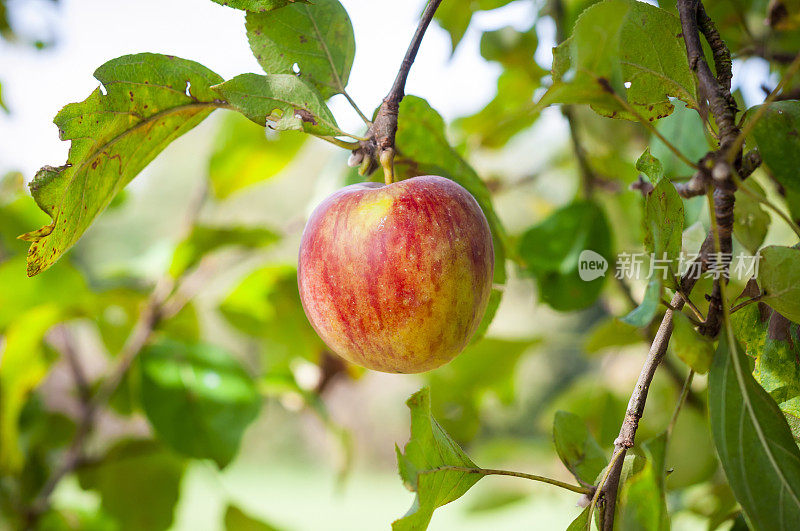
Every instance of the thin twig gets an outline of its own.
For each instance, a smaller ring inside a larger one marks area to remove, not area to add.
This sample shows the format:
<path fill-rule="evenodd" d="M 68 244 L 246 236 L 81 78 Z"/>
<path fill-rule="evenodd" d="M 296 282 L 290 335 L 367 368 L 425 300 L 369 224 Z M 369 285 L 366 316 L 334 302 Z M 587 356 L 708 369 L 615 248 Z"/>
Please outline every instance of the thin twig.
<path fill-rule="evenodd" d="M 393 167 L 395 152 L 395 137 L 397 132 L 399 107 L 401 102 L 405 95 L 405 87 L 410 69 L 413 64 L 426 31 L 432 20 L 436 11 L 443 0 L 430 0 L 422 15 L 391 88 L 378 110 L 374 121 L 367 131 L 366 138 L 360 142 L 360 147 L 354 150 L 352 160 L 354 165 L 361 165 L 362 173 L 369 174 L 379 166 L 383 167 L 386 183 L 390 184 L 394 179 L 394 172 Z"/>

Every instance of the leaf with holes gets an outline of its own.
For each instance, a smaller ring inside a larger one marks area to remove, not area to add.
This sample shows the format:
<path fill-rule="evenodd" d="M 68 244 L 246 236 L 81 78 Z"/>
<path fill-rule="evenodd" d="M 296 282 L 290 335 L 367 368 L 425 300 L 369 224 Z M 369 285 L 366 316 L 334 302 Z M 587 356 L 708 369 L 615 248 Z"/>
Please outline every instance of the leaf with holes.
<path fill-rule="evenodd" d="M 729 483 L 749 522 L 756 529 L 795 529 L 800 517 L 800 452 L 783 415 L 773 399 L 751 376 L 747 359 L 738 344 L 730 342 L 724 331 L 709 374 L 709 412 L 714 442 Z"/>
<path fill-rule="evenodd" d="M 246 30 L 251 49 L 266 73 L 271 74 L 297 74 L 311 85 L 317 88 L 325 99 L 344 91 L 348 81 L 355 51 L 355 40 L 352 26 L 346 11 L 338 0 L 314 0 L 313 3 L 296 3 L 281 9 L 262 13 L 247 13 Z"/>
<path fill-rule="evenodd" d="M 299 130 L 316 135 L 335 136 L 341 133 L 332 114 L 320 93 L 297 76 L 289 74 L 270 75 L 266 76 L 248 73 L 237 76 L 212 88 L 229 103 L 233 108 L 261 126 L 269 126 L 277 130 Z"/>
<path fill-rule="evenodd" d="M 142 404 L 149 420 L 159 437 L 176 450 L 192 457 L 212 459 L 221 468 L 227 465 L 236 454 L 244 430 L 257 416 L 261 403 L 259 394 L 250 376 L 228 352 L 207 344 L 187 344 L 169 340 L 163 340 L 144 349 L 140 359 Z"/>
<path fill-rule="evenodd" d="M 33 276 L 49 267 L 78 240 L 95 219 L 130 181 L 172 141 L 191 129 L 222 104 L 210 87 L 222 81 L 218 75 L 198 63 L 170 56 L 145 53 L 113 59 L 96 70 L 95 77 L 103 84 L 85 101 L 68 105 L 59 112 L 55 119 L 62 140 L 72 140 L 67 163 L 59 168 L 44 166 L 30 184 L 31 192 L 38 205 L 52 218 L 52 223 L 20 237 L 31 242 L 28 257 L 28 275 Z"/>
<path fill-rule="evenodd" d="M 758 281 L 763 293 L 762 300 L 777 311 L 792 321 L 800 323 L 800 249 L 776 246 L 768 246 L 761 250 L 759 264 Z"/>
<path fill-rule="evenodd" d="M 250 12 L 254 12 L 258 13 L 270 11 L 281 8 L 294 3 L 309 3 L 309 0 L 211 0 L 221 5 Z"/>
<path fill-rule="evenodd" d="M 406 515 L 392 524 L 393 531 L 414 531 L 426 529 L 435 509 L 459 498 L 484 476 L 479 469 L 431 415 L 429 388 L 424 388 L 411 396 L 407 403 L 411 411 L 411 438 L 402 452 L 396 448 L 400 475 L 406 487 L 417 494 L 413 504 Z"/>
<path fill-rule="evenodd" d="M 605 0 L 586 9 L 578 19 L 570 39 L 558 47 L 559 61 L 554 61 L 554 83 L 538 104 L 538 108 L 555 103 L 585 103 L 604 116 L 636 120 L 637 116 L 622 105 L 614 95 L 627 102 L 643 120 L 653 121 L 671 114 L 675 108 L 668 98 L 677 97 L 691 107 L 697 108 L 695 77 L 689 68 L 678 18 L 666 10 L 641 2 L 630 0 Z M 564 60 L 565 48 L 569 48 L 569 61 Z M 574 70 L 565 70 L 568 65 Z"/>

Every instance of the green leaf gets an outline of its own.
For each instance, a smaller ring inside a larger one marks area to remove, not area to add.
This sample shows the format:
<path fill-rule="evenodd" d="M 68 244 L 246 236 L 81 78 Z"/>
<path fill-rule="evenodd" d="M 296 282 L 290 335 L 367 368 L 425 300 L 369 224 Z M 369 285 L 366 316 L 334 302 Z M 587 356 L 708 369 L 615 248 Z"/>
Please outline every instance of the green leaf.
<path fill-rule="evenodd" d="M 446 431 L 458 441 L 465 442 L 475 437 L 480 430 L 482 406 L 487 395 L 495 397 L 504 405 L 511 405 L 516 397 L 515 386 L 515 378 L 517 365 L 523 354 L 536 344 L 538 340 L 506 340 L 490 338 L 484 338 L 471 344 L 457 357 L 449 363 L 435 370 L 425 374 L 425 378 L 432 391 L 432 412 Z"/>
<path fill-rule="evenodd" d="M 190 235 L 178 245 L 175 250 L 170 268 L 170 274 L 177 277 L 190 268 L 195 266 L 204 256 L 225 247 L 240 247 L 250 249 L 255 249 L 270 246 L 281 239 L 278 234 L 268 229 L 248 227 L 217 227 L 202 225 L 195 225 Z"/>
<path fill-rule="evenodd" d="M 758 279 L 763 295 L 762 300 L 781 314 L 793 321 L 800 323 L 800 249 L 796 248 L 769 246 L 761 250 L 761 258 L 758 265 Z"/>
<path fill-rule="evenodd" d="M 227 113 L 214 141 L 214 149 L 209 162 L 209 177 L 214 197 L 225 199 L 234 193 L 250 186 L 270 179 L 281 172 L 295 157 L 307 138 L 305 135 L 289 131 L 265 135 L 265 130 L 236 113 Z"/>
<path fill-rule="evenodd" d="M 232 107 L 260 126 L 268 126 L 279 131 L 290 130 L 298 130 L 317 135 L 337 136 L 340 131 L 332 114 L 325 103 L 321 93 L 294 74 L 278 74 L 265 76 L 249 73 L 237 76 L 230 80 L 215 86 L 214 90 L 230 103 Z"/>
<path fill-rule="evenodd" d="M 245 277 L 233 290 L 220 305 L 221 313 L 228 323 L 243 333 L 260 338 L 264 343 L 266 355 L 264 359 L 265 370 L 287 369 L 291 360 L 296 357 L 304 358 L 314 362 L 318 361 L 319 354 L 325 347 L 309 323 L 302 308 L 297 286 L 296 267 L 276 265 L 257 269 Z"/>
<path fill-rule="evenodd" d="M 355 40 L 352 26 L 346 11 L 338 0 L 314 0 L 313 3 L 296 3 L 281 9 L 262 13 L 248 13 L 246 19 L 246 30 L 251 49 L 266 73 L 271 74 L 295 74 L 319 90 L 325 99 L 342 92 L 347 84 L 355 53 Z"/>
<path fill-rule="evenodd" d="M 232 505 L 228 505 L 224 518 L 225 531 L 279 531 L 278 528 L 256 519 L 250 516 L 237 507 Z"/>
<path fill-rule="evenodd" d="M 670 143 L 691 160 L 699 160 L 711 147 L 705 135 L 705 126 L 702 118 L 697 111 L 688 107 L 681 100 L 671 100 L 676 108 L 672 114 L 657 121 L 656 128 Z M 663 165 L 664 174 L 671 177 L 692 175 L 696 171 L 680 159 L 657 137 L 653 135 L 650 140 L 650 148 L 653 156 L 659 159 Z"/>
<path fill-rule="evenodd" d="M 596 326 L 589 331 L 585 339 L 584 348 L 587 353 L 596 353 L 604 349 L 612 347 L 621 347 L 641 343 L 644 339 L 637 327 L 632 326 L 615 318 L 609 318 Z"/>
<path fill-rule="evenodd" d="M 776 180 L 786 188 L 800 193 L 800 174 L 796 171 L 800 164 L 800 101 L 794 100 L 788 100 L 770 103 L 762 116 L 753 129 L 752 135 L 756 142 L 764 164 L 770 169 Z M 752 120 L 760 105 L 747 110 L 747 116 Z"/>
<path fill-rule="evenodd" d="M 668 97 L 677 97 L 697 109 L 695 78 L 688 65 L 679 19 L 667 11 L 646 3 L 629 0 L 605 0 L 586 9 L 578 19 L 570 40 L 559 45 L 570 49 L 570 64 L 575 72 L 565 72 L 564 49 L 558 50 L 559 61 L 554 61 L 553 85 L 538 103 L 539 107 L 557 103 L 585 103 L 604 116 L 637 120 L 636 116 L 625 109 L 612 95 L 611 90 L 628 103 L 643 119 L 652 121 L 669 115 L 675 109 Z"/>
<path fill-rule="evenodd" d="M 800 453 L 784 417 L 775 402 L 750 374 L 747 360 L 737 343 L 731 344 L 723 332 L 709 375 L 709 412 L 714 442 L 729 483 L 748 520 L 755 529 L 793 529 L 800 518 Z"/>
<path fill-rule="evenodd" d="M 667 437 L 665 432 L 642 444 L 646 457 L 646 461 L 640 471 L 630 477 L 622 486 L 620 498 L 619 515 L 619 529 L 624 531 L 629 530 L 640 530 L 657 531 L 670 529 L 665 493 L 665 458 Z"/>
<path fill-rule="evenodd" d="M 682 247 L 682 236 L 684 225 L 684 209 L 682 200 L 669 179 L 665 178 L 660 180 L 645 201 L 645 246 L 655 259 L 661 261 L 669 259 L 669 263 L 661 262 L 658 266 L 669 266 L 668 274 L 664 275 L 664 271 L 654 268 L 653 276 L 660 276 L 667 287 L 675 288 L 675 276 L 678 272 L 678 260 Z"/>
<path fill-rule="evenodd" d="M 277 9 L 296 3 L 309 3 L 308 0 L 211 0 L 221 5 L 237 9 L 260 13 Z"/>
<path fill-rule="evenodd" d="M 612 248 L 610 228 L 604 212 L 595 202 L 578 200 L 557 210 L 544 220 L 526 231 L 519 240 L 519 256 L 527 271 L 537 278 L 540 298 L 556 310 L 569 311 L 585 308 L 593 304 L 599 295 L 605 280 L 605 274 L 586 282 L 579 277 L 579 261 L 582 251 L 588 250 L 598 254 L 607 262 L 611 260 Z"/>
<path fill-rule="evenodd" d="M 567 468 L 577 479 L 585 484 L 594 484 L 595 480 L 607 465 L 608 461 L 604 452 L 590 432 L 581 418 L 572 413 L 564 411 L 557 411 L 554 419 L 553 434 L 556 450 L 561 460 Z"/>
<path fill-rule="evenodd" d="M 686 315 L 681 312 L 673 312 L 673 332 L 670 344 L 675 354 L 697 373 L 704 374 L 709 371 L 714 355 L 715 348 L 713 340 L 699 333 Z"/>
<path fill-rule="evenodd" d="M 792 322 L 762 303 L 747 305 L 731 315 L 732 326 L 737 338 L 745 348 L 745 353 L 755 360 L 753 375 L 756 380 L 778 404 L 785 416 L 795 439 L 800 441 L 800 361 L 800 325 Z"/>
<path fill-rule="evenodd" d="M 663 292 L 663 286 L 661 278 L 654 275 L 648 282 L 643 299 L 639 306 L 620 319 L 622 322 L 638 328 L 642 328 L 648 326 L 657 313 Z"/>
<path fill-rule="evenodd" d="M 586 531 L 590 529 L 589 516 L 589 507 L 587 507 L 571 522 L 566 531 Z"/>
<path fill-rule="evenodd" d="M 647 147 L 636 163 L 636 169 L 646 175 L 654 185 L 658 183 L 664 175 L 663 167 L 660 161 L 651 154 L 649 147 Z"/>
<path fill-rule="evenodd" d="M 735 194 L 734 217 L 733 233 L 737 240 L 751 253 L 755 255 L 765 239 L 771 220 L 770 216 L 759 203 L 741 190 L 737 190 Z M 764 197 L 765 193 L 762 187 L 751 179 L 742 185 L 751 190 L 759 196 Z"/>
<path fill-rule="evenodd" d="M 142 388 L 142 403 L 148 418 L 159 437 L 176 450 L 192 457 L 213 459 L 221 469 L 226 466 L 236 455 L 244 430 L 257 417 L 261 404 L 260 396 L 250 376 L 228 352 L 208 344 L 186 344 L 164 339 L 146 348 L 141 354 Z"/>
<path fill-rule="evenodd" d="M 486 185 L 471 166 L 466 162 L 450 144 L 447 139 L 444 120 L 424 99 L 414 96 L 406 96 L 401 103 L 399 112 L 403 119 L 399 121 L 396 137 L 396 145 L 406 162 L 399 161 L 397 165 L 398 175 L 403 178 L 433 173 L 449 178 L 464 187 L 476 200 L 487 218 L 493 237 L 495 260 L 493 284 L 498 287 L 506 283 L 505 263 L 507 246 L 507 235 L 492 205 L 491 194 Z M 494 317 L 503 292 L 498 289 L 493 289 L 487 309 L 477 331 L 473 337 L 473 341 L 482 337 Z"/>
<path fill-rule="evenodd" d="M 411 411 L 411 437 L 403 452 L 396 448 L 400 475 L 406 487 L 417 494 L 414 503 L 406 515 L 392 524 L 393 531 L 414 531 L 426 529 L 435 509 L 460 497 L 483 477 L 479 469 L 441 427 L 431 414 L 430 403 L 430 392 L 426 387 L 408 399 L 407 404 Z"/>
<path fill-rule="evenodd" d="M 78 473 L 81 488 L 99 491 L 103 509 L 117 520 L 120 531 L 164 530 L 170 527 L 173 520 L 173 512 L 179 496 L 179 489 L 186 463 L 166 450 L 153 440 L 123 440 L 112 447 L 101 461 L 79 468 Z"/>
<path fill-rule="evenodd" d="M 23 456 L 19 448 L 19 417 L 29 393 L 39 385 L 46 375 L 53 361 L 47 357 L 42 342 L 47 331 L 63 317 L 55 304 L 45 304 L 20 315 L 6 330 L 5 339 L 0 348 L 0 470 L 8 472 L 18 471 L 23 463 Z"/>
<path fill-rule="evenodd" d="M 72 140 L 66 165 L 56 168 L 44 166 L 30 184 L 31 192 L 39 207 L 52 218 L 52 223 L 21 237 L 31 242 L 28 259 L 28 275 L 33 276 L 48 268 L 80 238 L 93 221 L 128 183 L 172 141 L 193 128 L 221 104 L 210 86 L 223 81 L 218 75 L 198 63 L 170 56 L 146 53 L 125 56 L 109 61 L 95 71 L 95 76 L 106 89 L 98 88 L 84 102 L 67 105 L 54 118 L 62 140 Z"/>

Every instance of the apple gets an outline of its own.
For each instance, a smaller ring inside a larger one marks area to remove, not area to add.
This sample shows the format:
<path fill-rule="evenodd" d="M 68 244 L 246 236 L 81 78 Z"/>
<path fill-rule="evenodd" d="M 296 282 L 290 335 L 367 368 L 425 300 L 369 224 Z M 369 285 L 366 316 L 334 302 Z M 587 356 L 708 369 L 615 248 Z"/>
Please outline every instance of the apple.
<path fill-rule="evenodd" d="M 494 264 L 494 252 L 489 225 L 479 205 L 467 190 L 451 180 L 437 176 L 421 176 L 390 184 L 365 183 L 348 186 L 327 197 L 312 213 L 303 232 L 299 253 L 298 286 L 304 310 L 313 327 L 331 350 L 346 360 L 373 370 L 396 373 L 415 373 L 429 371 L 450 361 L 464 349 L 482 319 L 491 292 Z"/>

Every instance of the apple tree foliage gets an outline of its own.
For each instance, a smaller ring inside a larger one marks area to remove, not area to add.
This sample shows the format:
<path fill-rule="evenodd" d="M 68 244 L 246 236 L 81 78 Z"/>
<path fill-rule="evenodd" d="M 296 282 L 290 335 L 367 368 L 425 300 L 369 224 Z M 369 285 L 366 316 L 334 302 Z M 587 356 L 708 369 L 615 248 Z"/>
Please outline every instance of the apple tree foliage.
<path fill-rule="evenodd" d="M 395 165 L 397 179 L 432 173 L 457 181 L 475 197 L 490 222 L 496 261 L 493 296 L 477 337 L 455 361 L 422 377 L 425 387 L 410 397 L 411 437 L 397 446 L 398 475 L 415 499 L 405 516 L 385 515 L 393 530 L 423 530 L 436 520 L 436 510 L 474 489 L 474 513 L 525 502 L 531 490 L 483 487 L 490 475 L 513 476 L 561 487 L 581 505 L 565 518 L 570 529 L 666 529 L 673 522 L 693 520 L 708 528 L 796 529 L 800 518 L 800 216 L 800 61 L 800 5 L 791 0 L 698 3 L 574 0 L 444 0 L 433 18 L 457 50 L 478 13 L 525 2 L 535 14 L 531 27 L 506 26 L 481 32 L 479 53 L 499 70 L 496 95 L 479 110 L 449 123 L 423 98 L 410 94 L 400 103 Z M 294 240 L 299 229 L 234 225 L 205 219 L 199 210 L 225 204 L 284 171 L 310 142 L 322 140 L 352 150 L 365 132 L 341 130 L 327 100 L 346 93 L 358 43 L 348 13 L 338 0 L 212 0 L 242 13 L 247 41 L 263 72 L 225 78 L 191 59 L 146 52 L 122 56 L 96 68 L 97 88 L 82 102 L 67 104 L 54 118 L 61 139 L 71 143 L 65 163 L 40 169 L 24 193 L 22 175 L 9 173 L 0 183 L 0 529 L 166 529 L 171 526 L 188 465 L 200 460 L 221 471 L 237 458 L 245 432 L 268 402 L 292 396 L 322 420 L 350 460 L 352 436 L 334 421 L 326 405 L 326 389 L 334 378 L 356 382 L 364 372 L 331 356 L 306 320 L 297 294 L 295 265 L 270 261 L 269 252 Z M 203 185 L 158 280 L 136 271 L 107 275 L 92 269 L 81 239 L 99 217 L 110 216 L 126 199 L 125 187 L 172 142 L 213 114 L 223 114 Z M 748 181 L 738 180 L 730 226 L 721 228 L 703 193 L 715 187 L 707 153 L 720 155 L 723 124 L 697 64 L 709 63 L 735 117 L 744 158 L 761 162 L 745 174 L 742 158 L 729 161 Z M 616 439 L 629 395 L 603 358 L 644 355 L 664 338 L 655 329 L 663 317 L 672 338 L 650 393 L 647 414 L 629 448 Z M 679 254 L 699 250 L 704 239 L 720 244 L 723 232 L 733 235 L 732 248 L 762 255 L 758 278 L 685 286 L 678 270 Z M 547 155 L 537 175 L 517 177 L 476 170 L 476 163 L 559 121 L 569 128 L 569 144 Z M 508 338 L 488 330 L 512 284 L 535 287 L 538 304 L 562 315 L 546 337 Z M 203 296 L 208 279 L 236 261 L 252 264 L 215 297 L 214 319 L 249 343 L 247 353 L 210 338 L 194 299 Z M 770 73 L 763 100 L 748 108 L 740 91 L 730 91 L 725 65 L 731 58 L 761 62 Z M 640 282 L 614 278 L 615 259 L 620 252 L 651 252 L 667 261 L 667 277 Z M 228 529 L 278 529 L 232 503 L 218 526 Z M 578 275 L 578 255 L 589 248 L 611 264 L 607 274 L 585 282 Z M 698 58 L 688 56 L 684 6 L 692 7 L 706 41 Z M 74 505 L 53 496 L 67 478 L 99 500 L 96 506 Z M 513 196 L 535 210 L 536 223 L 520 228 L 502 210 Z M 542 442 L 564 464 L 556 479 L 527 472 L 547 461 L 531 441 Z M 102 418 L 144 419 L 144 428 L 118 437 L 102 432 Z M 71 408 L 53 408 L 49 381 L 60 371 L 69 384 Z M 80 337 L 89 334 L 104 357 L 99 371 L 86 372 Z M 542 201 L 538 181 L 567 181 L 568 196 Z M 317 365 L 320 382 L 310 387 L 297 375 L 298 363 Z M 0 33 L 13 38 L 4 0 L 0 9 Z M 699 193 L 685 193 L 705 167 L 709 175 Z M 342 184 L 376 178 L 341 169 Z"/>

